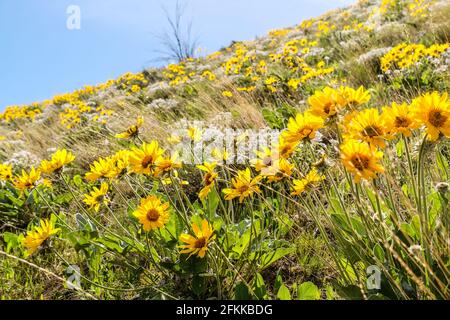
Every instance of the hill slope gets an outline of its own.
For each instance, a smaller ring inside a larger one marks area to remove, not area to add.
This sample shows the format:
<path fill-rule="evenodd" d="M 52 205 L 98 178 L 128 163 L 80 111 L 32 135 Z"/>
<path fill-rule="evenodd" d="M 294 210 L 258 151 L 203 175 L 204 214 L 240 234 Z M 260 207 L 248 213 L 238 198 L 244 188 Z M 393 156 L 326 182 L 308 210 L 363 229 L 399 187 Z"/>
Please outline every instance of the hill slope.
<path fill-rule="evenodd" d="M 450 33 L 450 4 L 443 0 L 363 0 L 350 7 L 331 12 L 289 28 L 270 31 L 268 35 L 248 42 L 237 42 L 209 56 L 125 76 L 26 106 L 9 106 L 0 117 L 0 231 L 3 235 L 0 245 L 0 297 L 93 298 L 304 298 L 302 288 L 312 288 L 311 298 L 369 298 L 374 295 L 392 298 L 448 298 L 448 227 L 450 107 L 449 93 Z M 69 265 L 77 265 L 82 275 L 79 291 L 68 290 L 60 280 L 67 277 Z M 372 265 L 381 275 L 381 286 L 369 287 L 365 270 Z M 33 266 L 25 264 L 19 258 L 27 258 Z M 13 285 L 21 289 L 5 290 Z"/>

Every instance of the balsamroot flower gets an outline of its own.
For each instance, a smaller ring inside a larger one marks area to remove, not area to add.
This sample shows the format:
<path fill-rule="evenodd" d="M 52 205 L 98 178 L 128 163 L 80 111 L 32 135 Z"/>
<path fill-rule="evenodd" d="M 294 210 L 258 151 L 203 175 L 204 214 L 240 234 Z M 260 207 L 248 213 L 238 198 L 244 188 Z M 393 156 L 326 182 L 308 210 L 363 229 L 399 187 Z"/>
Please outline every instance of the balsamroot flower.
<path fill-rule="evenodd" d="M 222 92 L 222 96 L 227 97 L 233 97 L 233 93 L 230 91 L 226 91 L 228 90 Z"/>
<path fill-rule="evenodd" d="M 273 182 L 277 182 L 290 177 L 295 166 L 293 164 L 289 163 L 289 161 L 281 157 L 278 161 L 269 168 L 265 170 L 262 174 L 263 176 L 267 177 L 267 181 L 270 183 Z"/>
<path fill-rule="evenodd" d="M 299 143 L 297 142 L 287 142 L 281 135 L 279 138 L 279 142 L 277 146 L 278 151 L 280 158 L 286 159 L 290 157 L 295 151 Z"/>
<path fill-rule="evenodd" d="M 85 178 L 89 181 L 95 181 L 103 177 L 105 177 L 109 175 L 111 171 L 111 164 L 108 158 L 100 158 L 93 162 L 95 163 L 90 165 L 90 171 L 85 174 Z"/>
<path fill-rule="evenodd" d="M 196 254 L 198 257 L 203 258 L 205 255 L 208 248 L 208 245 L 214 238 L 212 226 L 204 219 L 201 223 L 201 229 L 194 223 L 192 224 L 192 228 L 195 236 L 187 234 L 180 234 L 179 240 L 185 244 L 178 247 L 182 249 L 179 253 L 185 254 L 189 253 L 189 257 Z"/>
<path fill-rule="evenodd" d="M 417 98 L 412 102 L 412 107 L 414 111 L 414 115 L 416 119 L 421 125 L 425 125 L 429 140 L 436 141 L 440 136 L 444 136 L 450 139 L 450 100 L 446 92 L 441 95 L 437 92 L 432 92 Z"/>
<path fill-rule="evenodd" d="M 33 228 L 27 232 L 26 236 L 22 242 L 23 246 L 27 249 L 27 255 L 30 255 L 36 251 L 41 244 L 51 236 L 59 232 L 60 230 L 59 228 L 55 228 L 54 221 L 46 219 L 40 219 L 40 226 L 33 226 Z"/>
<path fill-rule="evenodd" d="M 141 148 L 133 148 L 129 155 L 129 160 L 131 167 L 131 172 L 137 173 L 148 174 L 154 174 L 156 167 L 157 162 L 160 160 L 164 152 L 164 150 L 160 148 L 157 141 L 153 141 L 149 144 L 145 143 L 144 142 Z"/>
<path fill-rule="evenodd" d="M 373 145 L 383 148 L 386 146 L 385 141 L 387 137 L 387 131 L 384 125 L 383 120 L 377 109 L 372 108 L 370 109 L 366 109 L 358 113 L 352 118 L 348 124 L 345 124 L 345 138 L 350 139 L 364 141 Z"/>
<path fill-rule="evenodd" d="M 101 204 L 105 205 L 106 206 L 108 205 L 110 201 L 108 197 L 107 196 L 108 189 L 109 187 L 107 183 L 103 182 L 100 187 L 100 189 L 96 187 L 94 187 L 92 191 L 88 194 L 84 195 L 85 199 L 82 201 L 85 202 L 92 210 L 92 208 L 97 212 L 99 211 Z"/>
<path fill-rule="evenodd" d="M 182 163 L 177 159 L 177 155 L 175 153 L 174 155 L 167 157 L 160 157 L 158 161 L 156 163 L 156 168 L 154 174 L 156 176 L 158 176 L 162 174 L 167 173 L 173 170 L 175 170 L 182 167 Z"/>
<path fill-rule="evenodd" d="M 290 143 L 294 143 L 299 142 L 305 139 L 311 140 L 315 138 L 316 132 L 318 130 L 324 126 L 324 119 L 307 112 L 303 114 L 297 114 L 296 118 L 291 118 L 288 123 L 288 127 L 287 130 L 282 132 L 282 137 L 285 142 Z"/>
<path fill-rule="evenodd" d="M 343 86 L 339 88 L 337 95 L 338 95 L 338 102 L 341 107 L 346 107 L 353 108 L 359 105 L 365 104 L 370 101 L 371 97 L 369 91 L 365 90 L 366 89 L 362 86 L 356 90 L 350 87 L 343 87 Z"/>
<path fill-rule="evenodd" d="M 159 228 L 163 228 L 168 222 L 170 217 L 169 210 L 169 203 L 163 202 L 157 196 L 151 195 L 146 198 L 141 200 L 139 207 L 133 212 L 133 216 L 137 218 L 142 225 L 144 230 L 148 231 Z"/>
<path fill-rule="evenodd" d="M 321 91 L 317 90 L 310 98 L 309 96 L 308 102 L 310 106 L 310 112 L 314 115 L 326 119 L 336 114 L 341 106 L 338 103 L 338 93 L 333 88 L 327 87 Z"/>
<path fill-rule="evenodd" d="M 204 200 L 208 195 L 215 184 L 215 181 L 218 175 L 214 170 L 217 165 L 215 162 L 211 163 L 205 162 L 203 165 L 199 165 L 196 167 L 205 172 L 205 174 L 203 177 L 203 182 L 204 186 L 200 191 L 198 195 L 201 200 Z"/>
<path fill-rule="evenodd" d="M 257 176 L 252 179 L 250 169 L 246 168 L 245 170 L 240 170 L 235 178 L 232 179 L 232 183 L 233 187 L 224 189 L 221 191 L 226 195 L 225 198 L 227 200 L 231 200 L 239 196 L 239 202 L 242 203 L 245 198 L 250 197 L 255 193 L 260 193 L 261 191 L 258 186 L 258 184 L 262 178 L 261 176 Z"/>
<path fill-rule="evenodd" d="M 53 173 L 53 172 L 61 170 L 64 166 L 74 161 L 76 159 L 75 158 L 74 154 L 69 151 L 65 150 L 67 149 L 63 149 L 61 150 L 57 150 L 52 156 L 50 161 L 46 160 L 43 160 L 40 165 L 40 170 L 42 173 L 49 174 Z"/>
<path fill-rule="evenodd" d="M 293 180 L 293 185 L 294 183 L 292 195 L 299 195 L 313 188 L 319 183 L 325 179 L 325 176 L 319 173 L 316 168 L 313 168 L 306 176 L 306 177 L 300 180 L 296 180 L 298 179 Z"/>
<path fill-rule="evenodd" d="M 142 125 L 144 121 L 143 117 L 141 116 L 137 118 L 136 123 L 136 124 L 131 126 L 125 131 L 121 133 L 115 135 L 116 138 L 123 139 L 135 138 L 136 137 L 139 135 L 139 130 Z M 138 86 L 139 90 L 141 89 Z"/>
<path fill-rule="evenodd" d="M 197 142 L 201 140 L 202 138 L 203 133 L 201 129 L 195 126 L 192 126 L 187 129 L 187 134 L 190 139 L 194 142 Z"/>
<path fill-rule="evenodd" d="M 386 129 L 389 134 L 402 134 L 407 137 L 411 136 L 411 131 L 418 128 L 418 125 L 415 119 L 410 106 L 406 103 L 398 104 L 394 102 L 390 107 L 384 107 L 382 115 Z"/>
<path fill-rule="evenodd" d="M 3 164 L 0 163 L 0 181 L 9 181 L 12 177 L 12 167 L 11 165 Z"/>
<path fill-rule="evenodd" d="M 119 177 L 125 173 L 128 167 L 129 163 L 129 151 L 127 150 L 121 150 L 117 152 L 112 156 L 107 159 L 108 161 L 108 169 L 105 175 L 105 177 L 112 179 L 118 178 Z"/>
<path fill-rule="evenodd" d="M 13 183 L 16 188 L 23 191 L 23 190 L 30 189 L 36 186 L 38 181 L 41 177 L 41 173 L 40 170 L 36 170 L 33 166 L 28 174 L 25 170 L 22 170 L 22 174 L 20 176 L 16 176 L 14 179 Z"/>
<path fill-rule="evenodd" d="M 348 140 L 342 144 L 340 148 L 341 152 L 341 159 L 347 170 L 353 174 L 356 182 L 359 183 L 361 179 L 370 180 L 376 177 L 377 173 L 383 173 L 384 169 L 380 162 L 383 156 L 383 152 L 377 150 L 376 147 L 367 143 L 353 140 Z"/>

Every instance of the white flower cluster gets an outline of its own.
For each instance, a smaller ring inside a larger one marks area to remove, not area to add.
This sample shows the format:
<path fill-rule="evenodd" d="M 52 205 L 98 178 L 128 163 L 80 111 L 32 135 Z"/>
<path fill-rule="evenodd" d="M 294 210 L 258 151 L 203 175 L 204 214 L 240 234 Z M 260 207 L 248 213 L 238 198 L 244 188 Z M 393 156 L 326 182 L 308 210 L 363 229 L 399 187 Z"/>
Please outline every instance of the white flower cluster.
<path fill-rule="evenodd" d="M 13 154 L 9 160 L 5 162 L 5 164 L 9 164 L 13 166 L 14 167 L 27 167 L 31 166 L 36 165 L 40 162 L 40 159 L 35 155 L 25 150 L 23 150 Z"/>
<path fill-rule="evenodd" d="M 375 60 L 380 58 L 392 49 L 392 47 L 386 47 L 384 48 L 376 48 L 367 52 L 366 53 L 359 56 L 357 60 L 358 63 L 360 64 L 364 64 Z"/>
<path fill-rule="evenodd" d="M 159 98 L 154 100 L 149 104 L 147 106 L 148 109 L 162 109 L 167 110 L 176 108 L 178 105 L 178 101 L 174 99 L 163 99 Z"/>

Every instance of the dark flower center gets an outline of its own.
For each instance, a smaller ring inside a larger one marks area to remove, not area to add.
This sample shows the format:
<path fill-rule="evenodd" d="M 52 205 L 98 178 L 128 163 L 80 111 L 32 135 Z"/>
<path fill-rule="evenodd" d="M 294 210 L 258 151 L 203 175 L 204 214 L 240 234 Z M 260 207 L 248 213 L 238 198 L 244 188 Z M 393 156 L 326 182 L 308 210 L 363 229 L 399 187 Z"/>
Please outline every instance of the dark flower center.
<path fill-rule="evenodd" d="M 368 168 L 370 163 L 370 159 L 363 155 L 357 154 L 358 155 L 354 155 L 351 159 L 351 163 L 360 171 L 364 171 L 363 170 Z"/>
<path fill-rule="evenodd" d="M 152 164 L 153 164 L 154 160 L 153 162 L 153 158 L 150 154 L 150 156 L 146 156 L 143 160 L 142 162 L 142 166 L 143 168 L 147 168 Z"/>
<path fill-rule="evenodd" d="M 241 194 L 245 192 L 249 189 L 249 186 L 248 185 L 245 185 L 241 186 L 237 189 L 240 194 L 241 192 Z"/>
<path fill-rule="evenodd" d="M 308 136 L 314 131 L 310 128 L 304 128 L 301 130 L 301 134 L 306 137 L 310 137 Z"/>
<path fill-rule="evenodd" d="M 395 126 L 400 128 L 404 128 L 408 127 L 411 121 L 405 117 L 401 117 L 397 116 L 395 119 Z"/>
<path fill-rule="evenodd" d="M 206 173 L 205 178 L 204 176 L 205 185 L 207 185 L 207 186 L 212 184 L 214 181 L 214 179 L 211 173 Z"/>
<path fill-rule="evenodd" d="M 438 127 L 442 127 L 447 120 L 447 116 L 443 115 L 441 111 L 437 110 L 434 110 L 429 113 L 429 121 L 433 126 Z"/>
<path fill-rule="evenodd" d="M 139 132 L 139 128 L 136 126 L 134 125 L 130 127 L 127 131 L 128 134 L 132 137 L 137 136 Z"/>
<path fill-rule="evenodd" d="M 331 109 L 333 105 L 333 103 L 332 102 L 328 102 L 324 105 L 323 109 L 324 113 L 328 115 L 331 111 Z"/>
<path fill-rule="evenodd" d="M 194 245 L 196 249 L 197 248 L 199 249 L 205 247 L 206 245 L 206 238 L 204 237 L 200 237 L 202 238 L 197 239 Z"/>
<path fill-rule="evenodd" d="M 382 131 L 379 127 L 374 125 L 371 125 L 365 128 L 363 134 L 366 136 L 371 137 L 380 136 Z"/>
<path fill-rule="evenodd" d="M 147 219 L 150 221 L 154 222 L 158 220 L 160 216 L 159 211 L 153 208 L 151 209 L 147 212 Z"/>

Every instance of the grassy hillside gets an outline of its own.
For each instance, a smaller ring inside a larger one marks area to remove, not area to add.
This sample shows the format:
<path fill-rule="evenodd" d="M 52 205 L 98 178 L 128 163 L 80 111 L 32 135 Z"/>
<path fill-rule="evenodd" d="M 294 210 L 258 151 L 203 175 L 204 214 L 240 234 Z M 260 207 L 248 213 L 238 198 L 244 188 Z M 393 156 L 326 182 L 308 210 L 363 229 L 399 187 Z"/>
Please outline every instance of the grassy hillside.
<path fill-rule="evenodd" d="M 0 116 L 0 298 L 5 299 L 368 299 L 449 299 L 450 99 L 450 3 L 445 0 L 361 0 L 351 7 L 330 12 L 290 28 L 275 30 L 252 41 L 234 43 L 209 56 L 132 74 L 25 106 L 8 106 Z"/>

